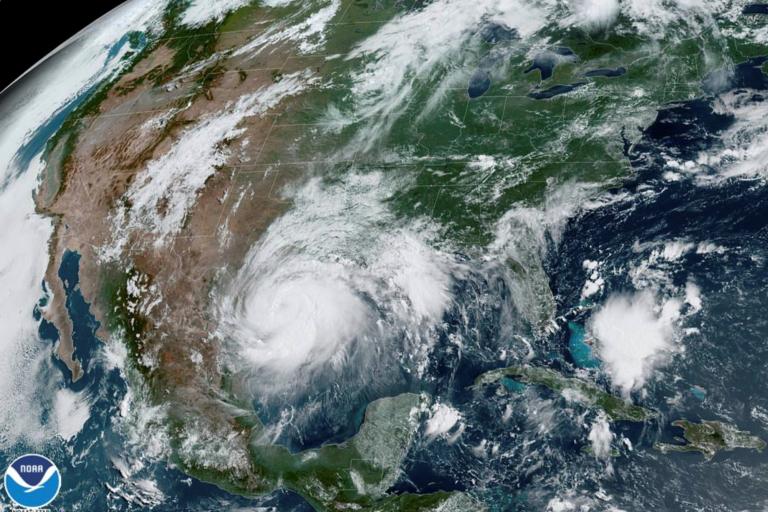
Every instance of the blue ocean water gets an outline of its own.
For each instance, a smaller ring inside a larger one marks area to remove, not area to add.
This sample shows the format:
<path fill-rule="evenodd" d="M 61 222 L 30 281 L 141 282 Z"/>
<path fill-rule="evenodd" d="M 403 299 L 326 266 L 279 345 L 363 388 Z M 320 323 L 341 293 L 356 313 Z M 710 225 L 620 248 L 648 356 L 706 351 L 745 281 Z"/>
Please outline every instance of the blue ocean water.
<path fill-rule="evenodd" d="M 584 422 L 580 409 L 558 394 L 538 385 L 523 393 L 500 393 L 492 386 L 478 390 L 470 380 L 484 369 L 502 367 L 507 362 L 490 359 L 505 336 L 501 315 L 483 310 L 469 320 L 477 347 L 465 347 L 458 356 L 447 342 L 438 346 L 435 365 L 429 368 L 438 385 L 429 391 L 446 398 L 461 414 L 464 431 L 458 444 L 420 440 L 412 449 L 398 490 L 474 489 L 482 482 L 480 494 L 514 496 L 511 500 L 496 500 L 497 510 L 543 510 L 548 498 L 562 492 L 564 482 L 576 482 L 586 497 L 600 491 L 612 496 L 611 505 L 623 510 L 706 510 L 712 503 L 727 504 L 728 510 L 751 510 L 768 499 L 768 490 L 761 475 L 766 455 L 748 450 L 727 451 L 705 465 L 700 453 L 661 455 L 652 447 L 656 441 L 671 442 L 682 433 L 669 424 L 675 419 L 721 419 L 768 440 L 768 432 L 752 411 L 768 411 L 768 320 L 764 314 L 768 304 L 768 189 L 762 180 L 746 177 L 719 178 L 704 187 L 691 177 L 669 182 L 664 175 L 669 154 L 684 161 L 722 144 L 722 134 L 737 120 L 715 107 L 715 97 L 703 97 L 662 106 L 637 143 L 624 149 L 634 173 L 607 193 L 605 205 L 579 212 L 567 222 L 559 243 L 552 247 L 544 265 L 557 303 L 557 317 L 570 319 L 552 340 L 539 340 L 534 364 L 546 366 L 570 376 L 578 367 L 595 370 L 597 383 L 610 389 L 584 336 L 592 304 L 582 304 L 583 260 L 599 258 L 606 269 L 623 269 L 648 257 L 655 244 L 673 240 L 701 241 L 719 246 L 719 252 L 690 251 L 669 267 L 670 286 L 680 290 L 691 280 L 700 288 L 705 307 L 698 313 L 687 310 L 683 321 L 685 354 L 674 358 L 645 385 L 646 394 L 632 394 L 634 402 L 659 412 L 659 417 L 645 424 L 614 422 L 611 428 L 618 439 L 628 439 L 611 465 L 616 471 L 606 480 L 604 463 L 586 454 Z M 731 92 L 742 95 L 742 105 L 760 105 L 768 88 L 760 57 L 737 64 Z M 605 295 L 636 292 L 628 272 L 605 272 Z M 459 285 L 456 294 L 471 304 L 474 297 Z M 457 330 L 462 320 L 448 315 L 446 321 Z M 506 289 L 485 282 L 504 300 Z M 500 383 L 510 391 L 519 390 L 512 380 Z M 483 457 L 493 449 L 504 457 Z M 718 168 L 700 171 L 716 177 Z M 584 305 L 575 316 L 573 304 Z M 738 487 L 728 483 L 738 477 Z"/>
<path fill-rule="evenodd" d="M 97 91 L 103 82 L 97 82 L 80 91 L 37 128 L 21 146 L 15 154 L 13 164 L 20 173 L 26 171 L 33 159 L 44 151 L 49 140 L 54 136 L 70 114 L 81 105 Z M 147 43 L 146 34 L 136 32 L 127 34 L 121 38 L 107 50 L 104 62 L 104 69 L 126 46 L 130 46 L 130 51 L 135 52 L 141 51 Z M 24 80 L 11 87 L 23 87 Z M 18 176 L 6 176 L 6 182 L 14 179 Z"/>
<path fill-rule="evenodd" d="M 54 348 L 59 339 L 59 333 L 54 325 L 42 318 L 40 311 L 48 302 L 48 291 L 43 281 L 41 298 L 31 313 L 39 325 L 38 332 L 44 349 L 50 350 L 49 363 L 36 378 L 41 381 L 55 381 L 58 385 L 87 395 L 90 406 L 90 416 L 79 434 L 66 442 L 57 436 L 41 446 L 22 442 L 9 451 L 0 452 L 0 467 L 8 464 L 16 457 L 24 453 L 39 452 L 54 460 L 61 472 L 62 486 L 60 495 L 48 508 L 55 510 L 146 510 L 146 504 L 109 495 L 105 490 L 107 485 L 119 487 L 123 478 L 111 460 L 123 456 L 126 441 L 115 427 L 115 419 L 119 417 L 119 405 L 129 389 L 120 371 L 105 364 L 104 345 L 95 335 L 98 325 L 79 289 L 79 253 L 68 251 L 64 254 L 58 276 L 65 286 L 67 310 L 73 325 L 75 356 L 82 362 L 85 374 L 74 383 L 70 371 L 54 354 Z M 213 486 L 188 477 L 165 462 L 150 463 L 139 477 L 154 480 L 167 499 L 154 510 L 209 510 L 227 506 L 262 504 L 269 510 L 274 503 L 286 503 L 289 511 L 302 502 L 294 495 L 284 492 L 256 501 L 230 495 Z M 27 169 L 34 158 L 42 154 L 48 141 L 56 132 L 70 113 L 82 104 L 101 84 L 95 84 L 78 93 L 35 131 L 17 152 L 13 163 L 21 172 Z M 106 52 L 105 65 L 130 44 L 130 51 L 139 51 L 147 42 L 144 34 L 123 37 Z M 45 409 L 42 420 L 52 422 L 52 410 Z M 8 502 L 4 493 L 0 502 Z M 25 85 L 23 80 L 13 87 Z M 17 178 L 9 175 L 8 180 Z"/>
<path fill-rule="evenodd" d="M 576 216 L 567 225 L 561 243 L 546 263 L 561 313 L 578 301 L 583 279 L 580 263 L 597 249 L 609 255 L 610 262 L 620 266 L 639 257 L 632 247 L 636 240 L 705 239 L 726 248 L 727 257 L 687 254 L 672 276 L 678 286 L 695 277 L 707 302 L 706 321 L 695 323 L 700 332 L 689 339 L 688 359 L 674 363 L 667 376 L 681 376 L 683 382 L 700 382 L 739 425 L 765 437 L 767 432 L 748 414 L 753 407 L 765 407 L 768 353 L 764 341 L 768 326 L 762 313 L 768 300 L 764 265 L 768 227 L 768 194 L 761 184 L 749 179 L 726 180 L 716 187 L 702 188 L 685 181 L 670 184 L 662 179 L 662 152 L 671 149 L 684 158 L 718 144 L 718 135 L 734 121 L 714 109 L 711 99 L 702 98 L 665 107 L 637 145 L 627 154 L 637 174 L 609 193 L 628 198 Z M 435 380 L 429 391 L 449 397 L 462 412 L 466 429 L 462 444 L 416 443 L 395 491 L 473 489 L 479 481 L 486 484 L 481 493 L 498 496 L 499 510 L 536 510 L 537 493 L 548 493 L 560 475 L 589 482 L 590 461 L 583 458 L 583 433 L 571 424 L 563 411 L 553 409 L 550 403 L 565 405 L 556 395 L 540 389 L 543 401 L 530 403 L 522 393 L 512 399 L 515 407 L 507 421 L 500 421 L 503 402 L 488 389 L 483 396 L 468 390 L 474 377 L 486 369 L 503 365 L 495 356 L 503 338 L 495 329 L 504 313 L 489 308 L 471 319 L 468 329 L 455 311 L 445 320 L 468 331 L 484 344 L 481 350 L 447 351 L 428 370 Z M 125 439 L 113 428 L 119 405 L 128 388 L 119 370 L 105 366 L 99 356 L 103 346 L 95 336 L 97 325 L 79 289 L 79 254 L 67 251 L 58 274 L 65 284 L 68 311 L 75 329 L 75 351 L 86 369 L 86 377 L 74 384 L 63 369 L 62 384 L 91 397 L 91 416 L 80 435 L 67 442 L 53 439 L 48 447 L 62 470 L 65 488 L 55 506 L 64 510 L 140 509 L 145 506 L 116 497 L 107 498 L 104 485 L 119 486 L 123 480 L 111 459 L 122 455 Z M 607 487 L 626 509 L 684 510 L 691 502 L 703 507 L 709 501 L 725 502 L 747 509 L 755 499 L 768 499 L 767 492 L 758 480 L 747 480 L 736 490 L 722 476 L 722 466 L 694 464 L 696 454 L 675 457 L 623 459 L 621 469 Z M 168 498 L 157 510 L 204 510 L 237 505 L 262 505 L 280 510 L 307 509 L 297 496 L 285 492 L 257 501 L 235 497 L 185 475 L 162 462 L 148 466 L 144 475 L 153 479 Z M 685 412 L 693 419 L 713 414 L 693 407 L 682 412 L 667 404 L 677 385 L 670 377 L 652 385 L 641 403 L 661 411 L 664 419 L 646 427 L 618 424 L 615 431 L 631 440 L 637 449 L 650 451 L 653 440 L 680 434 L 663 421 Z M 593 357 L 584 340 L 583 325 L 570 323 L 567 347 L 554 344 L 547 353 L 558 355 L 550 361 L 535 361 L 568 373 L 566 349 L 578 366 L 587 366 Z M 755 71 L 762 62 L 756 59 L 740 66 L 736 83 L 764 89 L 762 73 Z M 489 440 L 509 457 L 488 461 L 469 449 Z M 730 455 L 742 468 L 753 468 L 763 461 L 758 454 L 740 452 Z M 607 277 L 606 289 L 610 292 L 632 291 L 628 278 L 616 275 Z M 530 434 L 533 416 L 550 418 L 552 430 Z M 40 336 L 54 344 L 59 337 L 53 326 L 40 319 Z M 487 288 L 504 297 L 503 284 L 486 282 Z M 354 424 L 359 425 L 361 406 L 354 404 Z M 513 380 L 502 382 L 510 390 L 520 391 Z M 439 348 L 451 348 L 443 338 Z M 689 391 L 700 399 L 698 387 Z M 652 193 L 636 194 L 639 188 Z"/>
<path fill-rule="evenodd" d="M 126 454 L 127 441 L 116 423 L 120 417 L 120 404 L 127 392 L 128 386 L 120 370 L 109 365 L 103 354 L 105 347 L 103 341 L 96 338 L 95 333 L 98 326 L 79 288 L 79 269 L 80 255 L 74 251 L 66 251 L 57 275 L 65 286 L 67 309 L 74 328 L 75 353 L 86 371 L 81 379 L 73 383 L 70 372 L 54 355 L 53 349 L 59 338 L 59 333 L 53 325 L 41 318 L 38 305 L 32 312 L 39 321 L 39 334 L 44 343 L 49 343 L 50 363 L 45 369 L 53 375 L 39 375 L 39 379 L 57 381 L 58 385 L 86 395 L 90 404 L 90 416 L 79 434 L 67 441 L 57 437 L 49 440 L 43 447 L 21 443 L 12 451 L 0 453 L 0 466 L 8 465 L 16 456 L 30 452 L 40 452 L 55 462 L 61 473 L 62 486 L 60 494 L 48 508 L 55 510 L 114 510 L 118 511 L 147 510 L 147 504 L 139 500 L 129 501 L 107 491 L 107 486 L 117 489 L 126 483 L 112 460 L 122 459 Z M 142 460 L 147 466 L 134 478 L 154 481 L 166 500 L 151 509 L 159 511 L 202 510 L 251 506 L 263 506 L 267 510 L 308 510 L 303 500 L 286 491 L 257 500 L 234 496 L 211 485 L 189 477 L 172 466 L 169 462 Z M 47 295 L 43 284 L 43 295 L 39 307 L 45 306 Z"/>

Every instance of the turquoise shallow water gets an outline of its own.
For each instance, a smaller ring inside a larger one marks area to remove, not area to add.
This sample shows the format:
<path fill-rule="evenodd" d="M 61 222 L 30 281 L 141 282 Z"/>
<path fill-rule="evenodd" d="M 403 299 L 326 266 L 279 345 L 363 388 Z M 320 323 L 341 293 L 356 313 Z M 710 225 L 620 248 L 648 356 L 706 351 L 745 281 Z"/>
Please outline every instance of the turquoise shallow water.
<path fill-rule="evenodd" d="M 723 143 L 721 136 L 734 120 L 713 110 L 713 98 L 705 97 L 661 107 L 659 118 L 643 132 L 640 142 L 623 156 L 635 171 L 629 179 L 610 184 L 600 205 L 574 212 L 565 222 L 561 243 L 549 246 L 545 269 L 556 299 L 557 315 L 566 315 L 579 300 L 584 280 L 582 261 L 599 256 L 608 269 L 626 269 L 651 256 L 645 244 L 682 239 L 714 241 L 727 250 L 722 257 L 691 252 L 668 266 L 670 286 L 657 290 L 660 298 L 669 298 L 690 279 L 696 279 L 705 300 L 705 310 L 684 320 L 693 334 L 681 341 L 688 349 L 658 369 L 642 393 L 633 393 L 631 399 L 660 412 L 659 419 L 640 425 L 617 422 L 611 425 L 617 456 L 605 462 L 589 454 L 587 435 L 597 413 L 541 386 L 526 386 L 509 378 L 501 381 L 505 390 L 473 387 L 474 379 L 484 371 L 516 362 L 547 366 L 569 376 L 588 374 L 603 388 L 612 389 L 586 333 L 590 312 L 585 313 L 552 336 L 510 337 L 510 318 L 522 313 L 503 309 L 512 293 L 501 275 L 490 273 L 484 279 L 458 279 L 452 291 L 456 301 L 442 319 L 434 348 L 416 390 L 431 394 L 454 406 L 459 419 L 444 439 L 418 433 L 392 492 L 469 491 L 488 501 L 490 510 L 545 510 L 550 499 L 560 497 L 592 504 L 590 511 L 612 506 L 627 510 L 750 510 L 757 503 L 768 503 L 764 455 L 745 451 L 723 454 L 703 465 L 698 454 L 661 457 L 652 447 L 657 440 L 671 441 L 678 433 L 668 422 L 682 415 L 696 420 L 723 416 L 758 435 L 768 437 L 759 415 L 768 408 L 765 306 L 768 191 L 759 179 L 729 179 L 712 188 L 698 187 L 692 179 L 666 180 L 664 159 L 670 154 L 690 159 Z M 144 459 L 121 427 L 121 404 L 129 390 L 123 374 L 107 361 L 104 340 L 96 340 L 97 323 L 78 287 L 80 255 L 67 251 L 57 277 L 65 282 L 67 310 L 74 327 L 75 349 L 86 370 L 84 378 L 73 384 L 68 372 L 52 355 L 59 333 L 35 311 L 41 337 L 51 354 L 35 379 L 86 395 L 90 414 L 81 432 L 68 441 L 53 437 L 43 447 L 20 444 L 0 455 L 0 465 L 26 450 L 42 450 L 59 464 L 64 484 L 55 506 L 63 510 L 226 510 L 249 506 L 281 511 L 309 509 L 301 499 L 285 491 L 257 500 L 238 497 L 184 475 L 169 462 Z M 340 434 L 347 438 L 361 423 L 365 404 L 347 402 L 348 418 L 332 406 L 350 401 L 340 380 L 319 420 L 305 429 L 287 429 L 282 442 L 321 444 L 339 424 L 351 426 Z M 765 79 L 757 61 L 739 68 L 734 85 L 755 90 L 742 101 L 757 108 L 763 101 Z M 27 163 L 61 122 L 61 111 L 19 152 Z M 606 273 L 606 294 L 634 293 L 636 287 L 624 272 Z M 497 84 L 483 71 L 465 92 L 481 96 Z M 144 465 L 128 478 L 122 474 L 119 462 L 128 458 Z M 541 105 L 572 90 L 562 87 L 541 93 Z M 140 491 L 150 481 L 160 494 L 149 498 Z M 273 416 L 298 405 L 282 399 Z M 590 306 L 600 308 L 604 295 Z M 532 347 L 531 357 L 521 338 Z M 729 484 L 738 477 L 738 490 Z M 599 497 L 610 493 L 610 503 Z M 494 32 L 493 40 L 507 37 Z"/>
<path fill-rule="evenodd" d="M 586 334 L 584 326 L 575 322 L 568 322 L 568 344 L 570 354 L 577 366 L 585 368 L 595 368 L 599 366 L 599 360 L 593 354 L 592 347 L 586 341 Z"/>

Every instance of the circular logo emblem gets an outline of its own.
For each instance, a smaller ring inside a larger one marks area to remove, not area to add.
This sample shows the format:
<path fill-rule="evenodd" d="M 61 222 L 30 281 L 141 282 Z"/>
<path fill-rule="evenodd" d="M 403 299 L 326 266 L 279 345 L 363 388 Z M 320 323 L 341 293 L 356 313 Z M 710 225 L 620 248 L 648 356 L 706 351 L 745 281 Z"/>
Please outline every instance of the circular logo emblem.
<path fill-rule="evenodd" d="M 5 490 L 11 500 L 18 506 L 33 509 L 43 507 L 52 502 L 58 494 L 61 486 L 61 480 L 59 471 L 55 464 L 46 457 L 36 454 L 26 454 L 14 460 L 6 471 L 4 479 Z"/>

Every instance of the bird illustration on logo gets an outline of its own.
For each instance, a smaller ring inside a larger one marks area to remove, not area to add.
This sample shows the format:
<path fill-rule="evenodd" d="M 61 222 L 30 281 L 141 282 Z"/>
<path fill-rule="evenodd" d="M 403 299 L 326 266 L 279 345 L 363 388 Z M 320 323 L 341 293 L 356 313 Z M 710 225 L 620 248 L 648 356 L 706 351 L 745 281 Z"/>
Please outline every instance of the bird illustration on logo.
<path fill-rule="evenodd" d="M 26 454 L 13 461 L 6 471 L 4 479 L 5 489 L 10 499 L 18 506 L 30 509 L 44 507 L 53 501 L 59 493 L 61 482 L 59 471 L 55 464 L 46 457 L 36 454 Z"/>

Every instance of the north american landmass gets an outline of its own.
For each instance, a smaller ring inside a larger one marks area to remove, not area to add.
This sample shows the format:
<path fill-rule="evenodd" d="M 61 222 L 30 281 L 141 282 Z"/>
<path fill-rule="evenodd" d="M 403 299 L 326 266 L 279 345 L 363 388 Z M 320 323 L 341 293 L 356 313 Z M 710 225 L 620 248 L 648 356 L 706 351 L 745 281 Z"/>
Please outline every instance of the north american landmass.
<path fill-rule="evenodd" d="M 130 49 L 120 71 L 95 87 L 46 144 L 46 165 L 35 198 L 37 210 L 55 222 L 45 280 L 52 298 L 42 314 L 59 330 L 57 353 L 75 383 L 85 375 L 66 302 L 70 291 L 60 273 L 68 254 L 78 254 L 79 289 L 98 325 L 97 335 L 103 342 L 115 337 L 127 346 L 134 383 L 152 404 L 165 407 L 173 461 L 191 475 L 243 496 L 261 496 L 283 488 L 296 492 L 319 510 L 480 510 L 483 506 L 471 491 L 440 491 L 423 494 L 391 491 L 431 399 L 423 393 L 404 392 L 371 400 L 355 433 L 345 440 L 299 451 L 269 442 L 240 373 L 222 363 L 227 341 L 218 335 L 215 296 L 237 282 L 238 273 L 271 225 L 295 205 L 283 191 L 317 178 L 340 183 L 350 170 L 385 169 L 408 184 L 385 198 L 395 217 L 422 217 L 438 223 L 459 259 L 483 258 L 508 270 L 524 306 L 514 312 L 533 336 L 546 337 L 559 304 L 537 245 L 523 245 L 503 254 L 491 252 L 501 219 L 514 207 L 534 209 L 551 202 L 550 185 L 576 180 L 591 193 L 610 190 L 635 173 L 630 145 L 665 141 L 664 123 L 690 104 L 656 112 L 660 103 L 684 102 L 701 93 L 700 67 L 706 59 L 699 45 L 716 45 L 712 34 L 670 45 L 662 64 L 640 36 L 612 32 L 599 42 L 581 29 L 541 28 L 548 45 L 522 50 L 512 45 L 522 37 L 516 29 L 488 22 L 479 33 L 466 83 L 454 84 L 445 91 L 447 121 L 430 110 L 431 90 L 444 86 L 427 72 L 400 116 L 376 110 L 369 125 L 354 125 L 359 119 L 329 119 L 330 105 L 349 102 L 348 59 L 368 37 L 403 13 L 401 3 L 345 2 L 320 46 L 307 50 L 292 30 L 311 30 L 300 7 L 269 8 L 253 3 L 195 28 L 181 23 L 186 2 L 171 2 L 164 11 L 161 35 L 129 34 Z M 616 421 L 653 422 L 659 414 L 589 380 L 535 365 L 504 366 L 498 361 L 476 370 L 475 387 L 495 384 L 506 378 L 567 395 Z M 719 422 L 674 423 L 685 431 L 686 445 L 657 445 L 663 452 L 699 450 L 709 458 L 718 450 L 765 447 L 760 439 Z M 725 50 L 754 72 L 764 61 L 748 60 L 764 52 L 763 46 L 745 44 Z M 481 160 L 468 162 L 467 154 L 505 156 L 511 162 L 502 175 Z M 678 58 L 670 72 L 674 88 L 656 79 L 657 67 Z M 508 219 L 523 237 L 543 238 L 533 227 Z M 621 107 L 630 89 L 621 80 L 631 80 L 639 104 Z M 574 122 L 566 131 L 562 127 L 566 115 Z"/>

